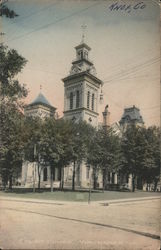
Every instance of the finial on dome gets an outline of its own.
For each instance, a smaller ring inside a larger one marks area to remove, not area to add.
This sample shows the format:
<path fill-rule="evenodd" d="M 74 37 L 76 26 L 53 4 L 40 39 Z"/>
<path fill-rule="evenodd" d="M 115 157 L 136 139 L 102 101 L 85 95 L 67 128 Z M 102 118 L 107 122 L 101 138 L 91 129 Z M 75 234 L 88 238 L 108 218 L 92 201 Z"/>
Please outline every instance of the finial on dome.
<path fill-rule="evenodd" d="M 87 27 L 88 26 L 84 24 L 81 26 L 82 30 L 82 41 L 80 42 L 84 43 L 85 34 L 85 30 Z"/>
<path fill-rule="evenodd" d="M 42 85 L 40 83 L 40 93 L 42 89 Z"/>

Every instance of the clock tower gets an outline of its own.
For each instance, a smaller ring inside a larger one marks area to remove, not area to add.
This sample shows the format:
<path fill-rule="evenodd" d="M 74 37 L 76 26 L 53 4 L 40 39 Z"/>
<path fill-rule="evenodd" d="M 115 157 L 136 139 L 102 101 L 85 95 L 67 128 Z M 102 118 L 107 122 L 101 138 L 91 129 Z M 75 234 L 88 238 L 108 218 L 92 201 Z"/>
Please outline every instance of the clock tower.
<path fill-rule="evenodd" d="M 72 61 L 71 69 L 68 76 L 61 80 L 64 82 L 64 119 L 71 119 L 76 121 L 80 119 L 84 120 L 97 128 L 98 122 L 98 111 L 99 89 L 102 84 L 101 80 L 97 78 L 96 74 L 96 70 L 92 62 L 89 58 L 89 54 L 91 49 L 84 41 L 82 38 L 82 42 L 79 45 L 75 47 L 76 53 L 76 59 Z"/>

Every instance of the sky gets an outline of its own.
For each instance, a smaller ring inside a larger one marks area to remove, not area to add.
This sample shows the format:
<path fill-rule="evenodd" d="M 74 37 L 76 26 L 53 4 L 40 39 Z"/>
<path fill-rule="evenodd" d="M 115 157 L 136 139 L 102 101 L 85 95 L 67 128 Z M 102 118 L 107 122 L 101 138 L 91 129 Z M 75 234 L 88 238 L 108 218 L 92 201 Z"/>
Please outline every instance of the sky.
<path fill-rule="evenodd" d="M 9 0 L 7 5 L 16 12 L 19 16 L 14 19 L 1 18 L 3 31 L 5 34 L 2 41 L 10 47 L 15 49 L 28 60 L 23 72 L 17 76 L 21 83 L 25 83 L 30 92 L 24 102 L 29 103 L 40 93 L 40 85 L 42 85 L 42 92 L 48 100 L 57 110 L 60 117 L 63 115 L 64 103 L 64 87 L 61 79 L 68 75 L 71 67 L 71 63 L 75 58 L 75 51 L 74 47 L 81 43 L 82 31 L 81 27 L 84 23 L 87 27 L 85 31 L 85 42 L 91 47 L 90 58 L 96 67 L 97 75 L 103 82 L 103 91 L 104 99 L 102 104 L 99 104 L 99 121 L 102 121 L 102 113 L 106 105 L 109 104 L 110 117 L 111 123 L 118 122 L 121 118 L 124 109 L 133 105 L 138 107 L 145 123 L 147 126 L 156 125 L 160 125 L 160 33 L 159 29 L 160 17 L 160 12 L 159 5 L 154 0 L 138 1 L 110 1 L 94 0 L 90 1 L 78 0 L 73 1 L 71 0 Z M 118 6 L 125 5 L 123 9 L 115 10 L 111 8 L 113 3 Z M 131 11 L 125 10 L 128 5 Z"/>

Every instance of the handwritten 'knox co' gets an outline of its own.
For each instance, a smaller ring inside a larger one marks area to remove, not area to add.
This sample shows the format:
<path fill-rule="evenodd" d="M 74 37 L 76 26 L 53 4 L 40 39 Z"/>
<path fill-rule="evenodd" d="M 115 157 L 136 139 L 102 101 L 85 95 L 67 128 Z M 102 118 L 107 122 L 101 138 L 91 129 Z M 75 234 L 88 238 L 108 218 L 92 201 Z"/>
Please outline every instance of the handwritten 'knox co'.
<path fill-rule="evenodd" d="M 147 6 L 143 3 L 145 2 L 140 2 L 136 4 L 132 5 L 133 4 L 120 4 L 117 2 L 115 3 L 114 3 L 111 5 L 110 5 L 109 9 L 112 11 L 120 11 L 118 10 L 123 11 L 125 11 L 129 13 L 133 10 L 142 10 Z"/>

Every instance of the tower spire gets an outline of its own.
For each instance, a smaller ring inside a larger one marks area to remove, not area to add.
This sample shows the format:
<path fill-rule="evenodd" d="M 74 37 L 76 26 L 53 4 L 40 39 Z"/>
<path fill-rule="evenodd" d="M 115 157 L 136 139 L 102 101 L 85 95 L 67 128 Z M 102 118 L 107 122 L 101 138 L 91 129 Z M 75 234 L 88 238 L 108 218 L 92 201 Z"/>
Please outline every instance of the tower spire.
<path fill-rule="evenodd" d="M 88 26 L 84 24 L 81 26 L 82 30 L 82 41 L 80 42 L 84 43 L 85 34 L 85 30 L 87 27 Z"/>
<path fill-rule="evenodd" d="M 42 92 L 42 85 L 40 83 L 40 92 Z"/>

